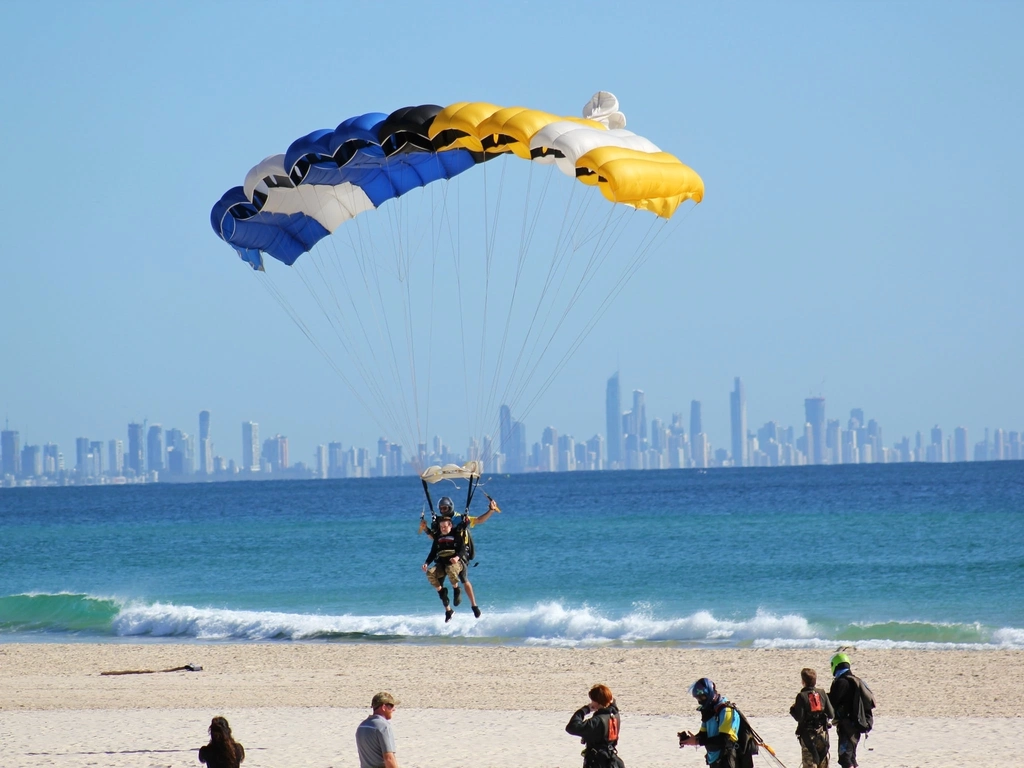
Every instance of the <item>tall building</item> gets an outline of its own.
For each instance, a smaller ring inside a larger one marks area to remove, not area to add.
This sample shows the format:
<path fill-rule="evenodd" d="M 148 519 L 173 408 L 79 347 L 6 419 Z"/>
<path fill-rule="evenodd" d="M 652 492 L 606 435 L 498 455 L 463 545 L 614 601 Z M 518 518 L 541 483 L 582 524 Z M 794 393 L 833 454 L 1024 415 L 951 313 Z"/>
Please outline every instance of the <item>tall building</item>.
<path fill-rule="evenodd" d="M 731 423 L 732 453 L 734 466 L 741 467 L 749 466 L 747 439 L 747 427 L 745 389 L 740 378 L 736 377 L 734 381 L 734 390 L 730 395 L 731 413 Z"/>
<path fill-rule="evenodd" d="M 632 394 L 633 396 L 633 419 L 634 431 L 638 438 L 639 446 L 640 451 L 646 450 L 648 439 L 648 430 L 646 414 L 645 394 L 643 390 L 634 390 Z"/>
<path fill-rule="evenodd" d="M 704 432 L 702 424 L 702 409 L 700 401 L 695 400 L 691 401 L 690 416 L 690 439 L 691 445 L 696 445 L 698 435 Z"/>
<path fill-rule="evenodd" d="M 128 426 L 128 445 L 127 468 L 137 476 L 144 474 L 143 424 L 131 423 Z"/>
<path fill-rule="evenodd" d="M 825 399 L 821 397 L 805 398 L 805 410 L 806 424 L 810 426 L 810 444 L 807 448 L 808 463 L 818 465 L 826 463 L 826 450 L 825 431 L 826 427 L 825 408 Z"/>
<path fill-rule="evenodd" d="M 49 443 L 43 446 L 43 463 L 44 475 L 53 476 L 63 469 L 63 459 L 56 444 Z"/>
<path fill-rule="evenodd" d="M 163 431 L 161 424 L 155 424 L 150 426 L 147 434 L 147 443 L 146 447 L 147 455 L 147 471 L 151 472 L 155 471 L 158 472 L 164 469 Z"/>
<path fill-rule="evenodd" d="M 40 477 L 44 474 L 43 467 L 43 460 L 41 447 L 36 445 L 27 445 L 22 449 L 21 456 L 21 464 L 23 476 L 31 478 Z"/>
<path fill-rule="evenodd" d="M 89 448 L 88 458 L 90 470 L 90 475 L 94 477 L 101 477 L 103 474 L 103 446 L 102 441 L 90 441 Z"/>
<path fill-rule="evenodd" d="M 621 424 L 621 396 L 618 370 L 613 376 L 608 379 L 606 387 L 606 419 L 607 439 L 606 443 L 607 457 L 607 464 L 609 468 L 617 468 L 622 466 L 623 456 L 623 434 Z"/>
<path fill-rule="evenodd" d="M 121 440 L 111 439 L 108 443 L 108 464 L 110 474 L 115 477 L 123 475 L 124 467 L 124 454 L 123 443 Z"/>
<path fill-rule="evenodd" d="M 328 476 L 328 450 L 326 445 L 321 444 L 317 446 L 315 456 L 316 474 L 316 478 L 325 480 Z"/>
<path fill-rule="evenodd" d="M 258 423 L 249 421 L 242 424 L 242 472 L 256 472 L 260 471 L 260 455 L 259 432 Z"/>
<path fill-rule="evenodd" d="M 88 438 L 84 437 L 76 438 L 76 463 L 75 468 L 79 478 L 86 478 L 92 476 L 89 456 L 90 442 Z"/>
<path fill-rule="evenodd" d="M 964 462 L 968 461 L 968 436 L 966 427 L 958 426 L 954 432 L 954 451 L 953 460 L 957 462 Z"/>
<path fill-rule="evenodd" d="M 344 454 L 341 442 L 330 442 L 327 446 L 327 469 L 328 477 L 333 478 L 338 478 L 343 477 L 343 470 Z"/>
<path fill-rule="evenodd" d="M 210 411 L 204 410 L 199 413 L 199 473 L 203 475 L 211 475 L 213 472 L 213 456 L 212 443 L 210 435 Z"/>
<path fill-rule="evenodd" d="M 2 475 L 11 475 L 17 478 L 21 473 L 21 461 L 19 432 L 13 430 L 5 429 L 0 434 L 0 466 L 2 466 Z"/>

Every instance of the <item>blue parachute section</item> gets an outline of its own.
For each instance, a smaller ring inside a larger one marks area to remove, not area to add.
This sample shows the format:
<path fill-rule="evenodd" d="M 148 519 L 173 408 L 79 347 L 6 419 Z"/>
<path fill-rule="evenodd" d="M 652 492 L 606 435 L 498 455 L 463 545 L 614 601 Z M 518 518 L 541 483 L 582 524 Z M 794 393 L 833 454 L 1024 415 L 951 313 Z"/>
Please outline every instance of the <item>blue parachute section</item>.
<path fill-rule="evenodd" d="M 348 220 L 415 189 L 443 179 L 449 179 L 490 158 L 462 148 L 435 151 L 427 134 L 431 121 L 441 108 L 434 105 L 405 108 L 390 114 L 369 113 L 348 118 L 333 130 L 317 130 L 294 141 L 283 155 L 273 156 L 251 170 L 244 186 L 229 189 L 211 211 L 211 223 L 216 234 L 235 248 L 241 258 L 255 269 L 262 269 L 262 252 L 289 265 Z"/>

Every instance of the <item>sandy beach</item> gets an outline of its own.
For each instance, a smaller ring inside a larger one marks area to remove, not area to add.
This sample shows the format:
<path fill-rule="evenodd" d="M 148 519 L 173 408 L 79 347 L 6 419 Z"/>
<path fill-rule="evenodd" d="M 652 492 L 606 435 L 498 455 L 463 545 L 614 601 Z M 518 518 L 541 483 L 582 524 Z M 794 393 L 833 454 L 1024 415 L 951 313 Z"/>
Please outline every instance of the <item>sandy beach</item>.
<path fill-rule="evenodd" d="M 388 689 L 402 701 L 394 720 L 400 766 L 580 766 L 579 743 L 562 730 L 572 711 L 584 703 L 589 685 L 601 681 L 612 687 L 624 716 L 620 752 L 627 766 L 701 767 L 704 751 L 678 749 L 674 733 L 700 725 L 686 686 L 705 674 L 750 717 L 754 726 L 789 768 L 799 766 L 799 751 L 788 709 L 799 687 L 799 668 L 814 666 L 827 689 L 829 652 L 800 650 L 622 648 L 578 649 L 448 645 L 312 644 L 15 644 L 0 646 L 0 766 L 114 766 L 193 766 L 212 715 L 226 715 L 247 753 L 246 766 L 358 767 L 352 735 L 374 692 Z M 875 729 L 861 748 L 861 765 L 882 767 L 1024 765 L 1017 746 L 1024 713 L 1024 651 L 851 651 L 855 671 L 869 681 L 879 701 Z M 163 670 L 197 664 L 203 670 L 110 675 L 101 672 Z"/>

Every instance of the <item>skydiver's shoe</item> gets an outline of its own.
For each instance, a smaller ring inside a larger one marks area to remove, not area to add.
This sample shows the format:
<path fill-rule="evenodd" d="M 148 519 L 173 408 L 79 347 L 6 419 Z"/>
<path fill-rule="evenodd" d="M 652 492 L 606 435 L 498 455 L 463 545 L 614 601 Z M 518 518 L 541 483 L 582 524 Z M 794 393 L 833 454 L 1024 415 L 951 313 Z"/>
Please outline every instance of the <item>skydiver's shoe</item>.
<path fill-rule="evenodd" d="M 449 607 L 449 599 L 447 587 L 442 587 L 438 592 L 439 597 L 446 609 Z"/>
<path fill-rule="evenodd" d="M 473 604 L 472 609 L 473 613 L 476 618 L 480 618 L 481 615 L 481 611 L 479 607 Z"/>
<path fill-rule="evenodd" d="M 455 606 L 459 606 L 461 603 L 461 590 L 459 587 L 455 587 L 453 591 L 454 593 L 454 597 L 453 602 Z"/>
<path fill-rule="evenodd" d="M 445 623 L 448 623 L 454 615 L 454 610 L 450 608 L 446 607 L 445 614 Z"/>

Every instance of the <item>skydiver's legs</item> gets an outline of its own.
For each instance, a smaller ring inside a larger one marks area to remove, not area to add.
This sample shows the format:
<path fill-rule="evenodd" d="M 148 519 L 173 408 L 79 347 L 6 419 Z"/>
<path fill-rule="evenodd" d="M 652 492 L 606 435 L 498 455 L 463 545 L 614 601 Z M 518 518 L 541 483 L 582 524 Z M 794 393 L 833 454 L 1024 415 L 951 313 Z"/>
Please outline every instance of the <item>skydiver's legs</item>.
<path fill-rule="evenodd" d="M 428 581 L 435 589 L 445 609 L 445 622 L 449 622 L 454 613 L 449 601 L 448 590 L 443 584 L 446 573 L 440 566 L 435 565 L 435 567 L 428 569 L 426 573 Z"/>
<path fill-rule="evenodd" d="M 477 605 L 473 588 L 471 583 L 468 578 L 468 569 L 465 564 L 464 564 L 459 574 L 459 577 L 464 587 L 475 617 L 479 618 L 481 614 L 479 607 Z"/>

